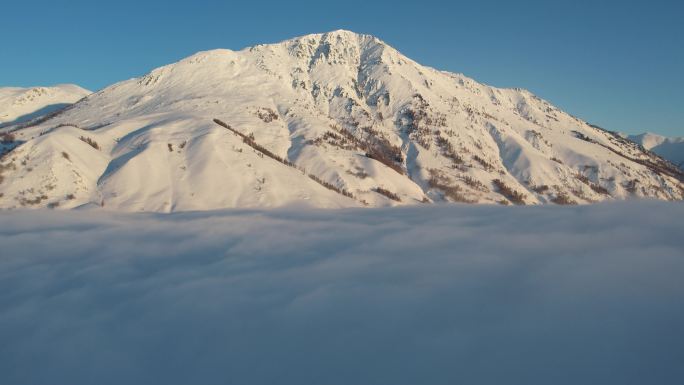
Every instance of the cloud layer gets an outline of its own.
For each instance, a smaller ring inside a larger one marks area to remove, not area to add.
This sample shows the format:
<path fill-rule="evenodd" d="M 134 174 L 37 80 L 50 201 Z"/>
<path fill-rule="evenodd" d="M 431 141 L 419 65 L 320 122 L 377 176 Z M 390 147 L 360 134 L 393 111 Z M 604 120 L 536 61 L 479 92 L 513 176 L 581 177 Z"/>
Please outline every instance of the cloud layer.
<path fill-rule="evenodd" d="M 174 214 L 119 214 L 100 212 L 4 212 L 0 216 L 0 383 L 7 384 L 461 384 L 671 384 L 684 379 L 684 254 L 683 205 L 675 203 L 633 202 L 579 207 L 494 207 L 448 206 L 336 211 L 232 211 Z"/>

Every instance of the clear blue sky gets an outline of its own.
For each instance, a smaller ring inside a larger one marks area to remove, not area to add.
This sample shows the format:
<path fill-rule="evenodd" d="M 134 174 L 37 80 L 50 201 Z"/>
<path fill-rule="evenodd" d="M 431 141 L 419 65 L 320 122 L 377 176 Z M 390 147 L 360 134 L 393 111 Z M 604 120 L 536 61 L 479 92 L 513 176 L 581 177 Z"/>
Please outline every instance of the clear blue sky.
<path fill-rule="evenodd" d="M 94 90 L 118 81 L 141 75 L 156 67 L 176 61 L 197 51 L 216 48 L 238 49 L 260 43 L 274 42 L 309 33 L 345 29 L 377 36 L 420 63 L 441 69 L 462 73 L 493 86 L 526 88 L 573 114 L 609 129 L 635 133 L 647 130 L 669 135 L 684 135 L 684 4 L 681 0 L 619 1 L 554 0 L 482 1 L 433 1 L 405 2 L 380 0 L 302 1 L 167 1 L 34 1 L 4 1 L 0 11 L 0 86 L 23 86 L 75 83 Z"/>

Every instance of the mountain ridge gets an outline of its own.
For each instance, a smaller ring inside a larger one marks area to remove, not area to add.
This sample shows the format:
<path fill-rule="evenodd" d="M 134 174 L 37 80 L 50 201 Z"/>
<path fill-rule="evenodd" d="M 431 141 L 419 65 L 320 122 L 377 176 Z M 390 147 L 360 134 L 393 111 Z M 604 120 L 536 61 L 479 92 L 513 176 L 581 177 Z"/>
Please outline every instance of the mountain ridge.
<path fill-rule="evenodd" d="M 177 211 L 232 207 L 272 207 L 304 203 L 316 207 L 382 206 L 438 201 L 506 204 L 585 203 L 634 197 L 679 200 L 684 195 L 681 170 L 616 134 L 582 122 L 526 90 L 493 88 L 462 75 L 419 65 L 376 37 L 340 30 L 245 48 L 239 51 L 222 49 L 203 51 L 135 78 L 106 87 L 45 121 L 15 130 L 17 141 L 1 162 L 7 182 L 0 184 L 0 207 L 77 207 L 89 205 L 136 211 Z"/>

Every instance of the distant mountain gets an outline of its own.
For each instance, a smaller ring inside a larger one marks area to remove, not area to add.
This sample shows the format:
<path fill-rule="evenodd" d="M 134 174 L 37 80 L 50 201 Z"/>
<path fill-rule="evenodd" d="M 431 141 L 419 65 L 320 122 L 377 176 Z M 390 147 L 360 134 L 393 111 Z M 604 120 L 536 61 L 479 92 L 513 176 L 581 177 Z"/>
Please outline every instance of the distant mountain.
<path fill-rule="evenodd" d="M 8 87 L 0 87 L 0 127 L 18 123 L 25 122 L 61 109 L 76 102 L 91 93 L 91 92 L 78 86 L 70 84 L 64 84 L 51 87 L 34 87 L 30 88 Z"/>
<path fill-rule="evenodd" d="M 66 208 L 96 206 L 120 210 L 171 211 L 242 207 L 271 207 L 294 204 L 322 207 L 379 206 L 441 202 L 521 204 L 569 204 L 638 197 L 678 200 L 684 196 L 682 171 L 619 135 L 585 123 L 523 89 L 496 89 L 460 75 L 421 66 L 375 37 L 338 30 L 236 51 L 218 50 L 197 53 L 177 63 L 158 68 L 144 76 L 114 84 L 49 117 L 8 128 L 1 166 L 0 207 L 55 207 Z"/>
<path fill-rule="evenodd" d="M 651 133 L 646 133 L 638 135 L 632 135 L 628 136 L 629 139 L 641 145 L 646 149 L 651 151 L 660 156 L 672 162 L 680 168 L 684 168 L 684 137 L 667 137 Z"/>

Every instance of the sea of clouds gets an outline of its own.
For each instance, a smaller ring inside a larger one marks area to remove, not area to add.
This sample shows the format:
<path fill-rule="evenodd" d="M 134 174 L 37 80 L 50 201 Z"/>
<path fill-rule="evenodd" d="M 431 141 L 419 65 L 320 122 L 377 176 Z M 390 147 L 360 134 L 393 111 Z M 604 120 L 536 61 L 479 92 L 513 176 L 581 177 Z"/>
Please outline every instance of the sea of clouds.
<path fill-rule="evenodd" d="M 235 211 L 167 214 L 121 214 L 98 211 L 13 211 L 0 213 L 0 384 L 33 384 L 450 384 L 676 384 L 684 380 L 684 205 L 680 203 L 630 202 L 574 207 L 431 206 L 387 209 Z"/>

